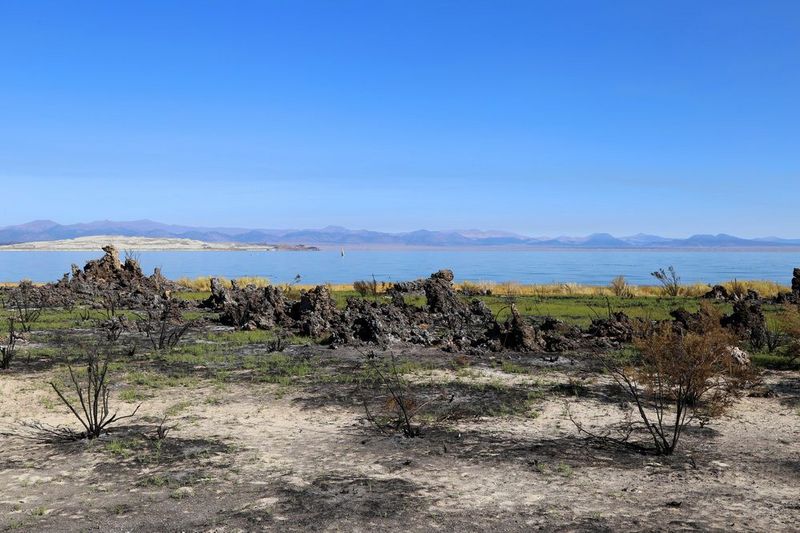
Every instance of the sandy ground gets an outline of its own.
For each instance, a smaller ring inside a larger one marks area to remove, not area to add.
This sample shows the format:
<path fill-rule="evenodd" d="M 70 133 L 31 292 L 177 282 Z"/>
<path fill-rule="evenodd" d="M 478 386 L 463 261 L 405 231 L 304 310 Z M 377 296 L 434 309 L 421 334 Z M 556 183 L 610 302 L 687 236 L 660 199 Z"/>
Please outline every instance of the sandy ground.
<path fill-rule="evenodd" d="M 254 245 L 242 243 L 226 242 L 206 242 L 197 240 L 176 238 L 154 238 L 105 235 L 94 236 L 52 241 L 31 242 L 0 246 L 0 251 L 96 251 L 109 244 L 113 245 L 119 250 L 154 251 L 270 251 L 277 250 L 279 246 L 269 245 Z"/>
<path fill-rule="evenodd" d="M 796 531 L 800 525 L 800 372 L 768 373 L 765 379 L 774 396 L 745 398 L 726 416 L 705 427 L 691 429 L 675 456 L 667 458 L 599 445 L 578 436 L 564 406 L 585 423 L 600 427 L 621 416 L 619 404 L 599 394 L 571 397 L 544 396 L 532 404 L 529 413 L 505 416 L 457 418 L 426 427 L 421 439 L 381 435 L 366 422 L 358 397 L 349 388 L 293 387 L 245 383 L 157 390 L 142 406 L 138 415 L 98 441 L 45 445 L 23 437 L 18 421 L 34 419 L 53 424 L 73 424 L 46 384 L 51 370 L 0 375 L 2 445 L 0 449 L 0 527 L 55 531 L 255 531 L 259 530 L 388 531 L 531 531 L 668 531 Z M 567 386 L 582 377 L 564 366 L 536 375 L 502 374 L 495 370 L 476 369 L 468 379 L 478 381 L 505 379 L 519 388 L 543 382 Z M 152 435 L 157 420 L 168 410 L 177 426 L 159 448 L 142 435 Z M 457 379 L 452 371 L 438 370 L 419 377 L 432 383 Z M 603 389 L 603 380 L 591 380 L 590 391 Z M 135 404 L 116 402 L 129 410 Z"/>

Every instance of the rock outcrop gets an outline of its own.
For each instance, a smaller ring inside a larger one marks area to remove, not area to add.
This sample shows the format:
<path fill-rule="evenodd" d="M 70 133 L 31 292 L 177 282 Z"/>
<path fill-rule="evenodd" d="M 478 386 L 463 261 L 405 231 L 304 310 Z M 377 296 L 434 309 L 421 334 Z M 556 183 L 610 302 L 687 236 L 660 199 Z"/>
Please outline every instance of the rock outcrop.
<path fill-rule="evenodd" d="M 732 330 L 740 338 L 749 340 L 754 347 L 761 347 L 767 342 L 767 329 L 765 317 L 760 301 L 741 300 L 734 303 L 733 313 L 722 318 L 721 322 L 723 326 Z"/>
<path fill-rule="evenodd" d="M 614 344 L 629 342 L 633 339 L 634 331 L 634 324 L 624 312 L 620 311 L 609 314 L 611 315 L 607 318 L 594 319 L 588 329 L 590 335 L 600 339 L 605 339 Z"/>
<path fill-rule="evenodd" d="M 543 350 L 546 346 L 543 340 L 539 337 L 534 329 L 518 312 L 516 305 L 512 304 L 510 307 L 510 316 L 505 322 L 502 327 L 502 342 L 503 346 L 509 349 L 517 351 L 530 351 Z"/>
<path fill-rule="evenodd" d="M 165 294 L 177 290 L 177 285 L 165 278 L 157 268 L 151 276 L 144 275 L 138 261 L 132 257 L 127 257 L 124 262 L 120 261 L 118 250 L 110 245 L 103 248 L 104 256 L 99 259 L 88 261 L 82 269 L 76 265 L 72 265 L 71 273 L 65 274 L 58 282 L 45 285 L 37 288 L 42 300 L 54 305 L 65 306 L 77 304 L 102 305 L 111 299 L 118 308 L 140 309 L 150 307 L 155 299 Z"/>
<path fill-rule="evenodd" d="M 200 305 L 219 312 L 219 320 L 222 324 L 232 326 L 238 329 L 252 330 L 257 329 L 269 329 L 278 325 L 285 326 L 291 325 L 291 303 L 285 299 L 281 290 L 275 287 L 258 288 L 252 285 L 241 287 L 233 280 L 230 290 L 217 278 L 212 278 L 211 283 L 211 295 Z"/>
<path fill-rule="evenodd" d="M 299 301 L 292 305 L 291 316 L 298 331 L 303 335 L 314 337 L 320 337 L 336 328 L 341 317 L 328 288 L 324 286 L 318 286 L 302 293 Z"/>
<path fill-rule="evenodd" d="M 703 295 L 703 298 L 709 299 L 720 300 L 728 300 L 730 297 L 728 290 L 724 286 L 720 285 L 714 285 L 708 292 Z"/>
<path fill-rule="evenodd" d="M 280 327 L 325 340 L 333 346 L 358 342 L 366 342 L 382 344 L 398 341 L 440 347 L 446 350 L 498 350 L 504 347 L 522 351 L 538 350 L 544 347 L 543 341 L 537 337 L 531 325 L 514 308 L 511 318 L 502 325 L 498 324 L 489 308 L 480 300 L 464 301 L 456 292 L 452 283 L 454 274 L 448 270 L 441 270 L 424 279 L 396 284 L 388 291 L 389 301 L 371 301 L 359 298 L 349 298 L 344 309 L 338 309 L 328 289 L 322 285 L 301 293 L 299 300 L 290 302 L 278 288 L 233 287 L 227 288 L 217 280 L 212 280 L 212 294 L 202 305 L 218 312 L 221 323 L 244 329 Z M 416 294 L 425 295 L 425 307 L 407 304 L 404 297 Z"/>
<path fill-rule="evenodd" d="M 97 309 L 104 309 L 112 315 L 119 309 L 146 310 L 156 305 L 159 298 L 167 297 L 178 288 L 176 284 L 168 280 L 156 268 L 152 276 L 144 276 L 137 260 L 129 256 L 122 262 L 116 249 L 112 246 L 103 247 L 104 255 L 99 259 L 88 261 L 83 269 L 73 264 L 70 273 L 65 273 L 59 281 L 42 285 L 35 285 L 28 281 L 21 282 L 16 286 L 4 291 L 7 305 L 24 309 L 34 309 L 55 308 L 70 309 L 76 305 L 83 305 Z M 186 301 L 179 301 L 177 305 L 187 307 Z"/>
<path fill-rule="evenodd" d="M 234 283 L 229 289 L 217 280 L 212 280 L 212 294 L 202 305 L 218 312 L 221 323 L 243 329 L 267 329 L 278 327 L 320 339 L 333 347 L 355 343 L 373 343 L 383 345 L 394 341 L 439 347 L 444 350 L 474 353 L 507 349 L 524 352 L 556 352 L 576 349 L 582 346 L 615 346 L 633 339 L 634 323 L 622 312 L 612 314 L 608 319 L 598 319 L 585 331 L 554 319 L 534 320 L 521 314 L 515 305 L 510 305 L 510 314 L 504 321 L 498 322 L 492 311 L 483 301 L 476 299 L 469 300 L 457 293 L 453 285 L 453 272 L 441 269 L 427 278 L 394 284 L 383 299 L 348 298 L 343 309 L 338 308 L 329 290 L 322 285 L 301 293 L 299 300 L 289 300 L 278 287 L 240 287 Z M 424 304 L 420 306 L 405 302 L 408 296 L 424 296 Z"/>
<path fill-rule="evenodd" d="M 800 268 L 795 268 L 793 271 L 793 276 L 791 284 L 792 292 L 793 297 L 796 302 L 800 303 Z"/>

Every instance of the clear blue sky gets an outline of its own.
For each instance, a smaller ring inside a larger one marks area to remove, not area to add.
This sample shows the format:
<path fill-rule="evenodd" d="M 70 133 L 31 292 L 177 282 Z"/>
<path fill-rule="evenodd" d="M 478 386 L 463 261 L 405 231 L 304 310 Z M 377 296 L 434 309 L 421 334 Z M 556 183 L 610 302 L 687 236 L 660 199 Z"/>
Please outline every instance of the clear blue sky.
<path fill-rule="evenodd" d="M 0 4 L 0 226 L 46 217 L 65 223 L 102 219 L 149 218 L 171 223 L 265 227 L 315 227 L 332 224 L 381 230 L 496 228 L 538 235 L 653 232 L 674 237 L 699 232 L 728 232 L 746 236 L 800 236 L 800 2 L 740 1 L 521 2 L 503 1 L 255 1 L 107 2 L 4 0 Z"/>

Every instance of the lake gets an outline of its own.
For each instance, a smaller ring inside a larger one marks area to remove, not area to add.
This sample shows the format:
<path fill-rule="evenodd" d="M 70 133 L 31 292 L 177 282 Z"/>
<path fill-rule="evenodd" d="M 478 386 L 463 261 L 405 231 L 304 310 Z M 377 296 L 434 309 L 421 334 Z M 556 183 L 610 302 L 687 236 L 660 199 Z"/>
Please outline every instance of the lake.
<path fill-rule="evenodd" d="M 629 282 L 636 284 L 654 284 L 650 271 L 673 264 L 685 283 L 703 282 L 714 283 L 732 279 L 765 279 L 789 285 L 793 267 L 800 267 L 800 251 L 631 251 L 613 250 L 591 251 L 508 251 L 398 250 L 350 251 L 343 258 L 338 250 L 314 252 L 140 252 L 139 258 L 145 272 L 150 273 L 154 267 L 161 267 L 163 274 L 172 279 L 211 275 L 228 277 L 255 276 L 267 277 L 275 283 L 289 282 L 299 274 L 304 284 L 345 283 L 374 276 L 378 281 L 399 281 L 424 277 L 441 268 L 452 268 L 458 280 L 485 281 L 514 281 L 525 283 L 574 282 L 583 284 L 604 285 L 617 275 L 625 275 Z M 21 252 L 0 252 L 0 281 L 16 281 L 26 279 L 41 282 L 58 280 L 74 263 L 82 266 L 87 261 L 101 256 L 102 252 Z"/>

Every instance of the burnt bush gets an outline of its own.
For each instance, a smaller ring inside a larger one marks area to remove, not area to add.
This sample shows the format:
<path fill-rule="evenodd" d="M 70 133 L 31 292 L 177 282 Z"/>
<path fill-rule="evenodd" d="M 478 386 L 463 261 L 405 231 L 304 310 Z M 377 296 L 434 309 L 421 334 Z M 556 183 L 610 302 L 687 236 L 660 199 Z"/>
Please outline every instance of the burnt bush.
<path fill-rule="evenodd" d="M 422 434 L 421 428 L 415 421 L 415 417 L 421 408 L 421 404 L 413 393 L 408 383 L 399 370 L 396 358 L 393 353 L 383 358 L 379 356 L 374 352 L 369 352 L 364 356 L 362 379 L 358 382 L 367 419 L 376 429 L 382 432 L 391 431 L 399 431 L 407 438 L 418 437 Z"/>
<path fill-rule="evenodd" d="M 11 317 L 8 321 L 9 332 L 7 338 L 3 340 L 0 346 L 0 369 L 8 369 L 11 363 L 16 356 L 16 344 L 19 338 L 18 334 L 15 327 L 16 320 Z"/>
<path fill-rule="evenodd" d="M 183 320 L 178 300 L 167 296 L 163 297 L 151 308 L 144 313 L 138 315 L 137 327 L 140 332 L 144 333 L 155 351 L 174 348 L 193 325 L 192 322 Z"/>
<path fill-rule="evenodd" d="M 5 307 L 11 309 L 15 316 L 17 322 L 22 332 L 29 332 L 32 326 L 41 316 L 45 302 L 39 290 L 29 281 L 22 281 L 16 288 L 10 291 Z"/>
<path fill-rule="evenodd" d="M 699 315 L 700 325 L 691 332 L 666 323 L 638 335 L 634 340 L 635 354 L 625 358 L 605 358 L 604 364 L 615 382 L 630 399 L 642 426 L 651 438 L 657 454 L 672 455 L 687 426 L 694 420 L 704 421 L 719 415 L 740 396 L 743 387 L 756 376 L 747 360 L 741 357 L 742 351 L 732 348 L 735 339 L 731 332 L 720 325 L 720 314 L 708 305 Z"/>
<path fill-rule="evenodd" d="M 71 440 L 98 438 L 112 424 L 121 420 L 133 417 L 140 407 L 138 405 L 129 415 L 119 416 L 116 411 L 112 412 L 109 403 L 109 382 L 108 368 L 112 358 L 110 352 L 103 354 L 94 346 L 86 350 L 81 362 L 82 368 L 74 366 L 71 362 L 67 364 L 69 380 L 61 384 L 51 380 L 50 385 L 61 401 L 79 421 L 83 429 L 79 432 L 65 426 L 52 427 L 36 422 L 29 424 L 30 427 L 51 438 Z"/>

